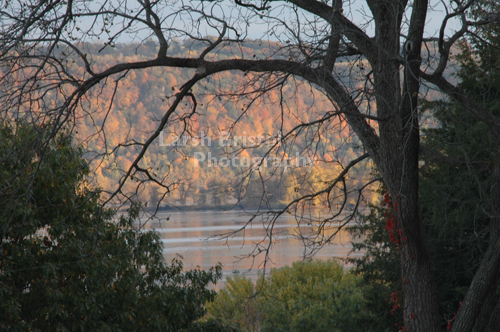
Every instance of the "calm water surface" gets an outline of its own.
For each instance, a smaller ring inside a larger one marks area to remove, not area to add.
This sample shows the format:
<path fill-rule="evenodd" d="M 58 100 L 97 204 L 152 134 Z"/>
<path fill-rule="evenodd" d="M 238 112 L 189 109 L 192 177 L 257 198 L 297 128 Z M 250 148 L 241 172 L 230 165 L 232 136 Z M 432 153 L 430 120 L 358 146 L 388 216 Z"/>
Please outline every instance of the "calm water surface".
<path fill-rule="evenodd" d="M 160 233 L 164 247 L 164 254 L 167 261 L 179 255 L 183 257 L 184 269 L 191 269 L 198 266 L 206 270 L 219 262 L 223 264 L 223 274 L 227 276 L 236 273 L 244 273 L 253 278 L 262 270 L 264 257 L 258 256 L 254 259 L 247 257 L 265 237 L 267 224 L 255 220 L 242 231 L 238 232 L 246 222 L 250 219 L 249 215 L 241 211 L 188 211 L 186 212 L 161 212 L 157 214 L 158 220 L 150 221 L 146 224 L 146 228 L 153 228 Z M 304 226 L 298 227 L 295 219 L 291 214 L 280 218 L 274 226 L 273 237 L 273 244 L 270 256 L 270 260 L 267 264 L 266 271 L 273 267 L 281 267 L 304 258 L 304 243 L 295 237 L 299 231 L 303 234 L 308 234 L 308 228 Z M 314 257 L 323 260 L 334 257 L 346 257 L 351 249 L 349 233 L 342 230 L 331 243 L 323 248 Z M 326 231 L 326 235 L 336 232 L 336 227 Z M 227 238 L 220 236 L 230 232 L 236 232 Z"/>

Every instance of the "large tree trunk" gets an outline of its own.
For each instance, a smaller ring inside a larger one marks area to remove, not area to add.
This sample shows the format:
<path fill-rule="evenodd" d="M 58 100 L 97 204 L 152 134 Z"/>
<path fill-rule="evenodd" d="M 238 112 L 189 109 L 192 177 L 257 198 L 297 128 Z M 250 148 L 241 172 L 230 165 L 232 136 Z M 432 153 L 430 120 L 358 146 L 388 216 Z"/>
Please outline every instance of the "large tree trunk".
<path fill-rule="evenodd" d="M 480 314 L 476 320 L 474 327 L 472 332 L 482 332 L 486 331 L 488 325 L 492 314 L 499 299 L 495 291 L 490 291 L 486 299 L 481 308 Z"/>
<path fill-rule="evenodd" d="M 499 281 L 500 271 L 500 153 L 498 153 L 495 168 L 492 175 L 491 198 L 492 216 L 490 225 L 489 246 L 473 279 L 459 311 L 456 320 L 453 324 L 453 332 L 468 332 L 472 330 L 477 323 L 481 324 L 480 321 L 484 315 L 484 311 L 489 310 L 485 304 L 490 293 L 496 293 Z"/>
<path fill-rule="evenodd" d="M 389 3 L 376 18 L 377 24 L 383 28 L 383 23 L 387 23 L 386 31 L 376 31 L 379 38 L 377 44 L 383 45 L 385 57 L 380 53 L 379 67 L 375 71 L 375 90 L 379 96 L 377 100 L 377 115 L 391 119 L 379 122 L 382 157 L 377 164 L 393 199 L 398 205 L 398 221 L 401 234 L 399 240 L 404 297 L 403 302 L 405 330 L 413 332 L 419 331 L 426 332 L 439 331 L 439 313 L 436 288 L 419 205 L 419 181 L 418 158 L 420 135 L 418 119 L 418 95 L 420 86 L 419 71 L 421 62 L 420 49 L 427 9 L 427 0 L 416 0 L 413 5 L 410 27 L 404 51 L 406 61 L 402 85 L 400 87 L 399 65 L 393 69 L 393 62 L 386 54 L 390 54 L 396 57 L 399 53 L 399 34 L 393 34 L 395 39 L 388 38 L 390 29 L 400 29 L 400 22 L 397 17 L 387 17 L 391 10 Z"/>
<path fill-rule="evenodd" d="M 500 325 L 500 299 L 499 299 L 496 304 L 490 317 L 488 325 L 484 331 L 485 332 L 497 332 Z"/>
<path fill-rule="evenodd" d="M 400 251 L 404 299 L 404 319 L 406 331 L 438 331 L 439 323 L 437 295 L 430 258 L 428 251 L 425 233 L 421 219 L 418 198 L 418 182 L 412 181 L 419 175 L 411 174 L 405 174 L 398 200 L 399 204 L 399 215 L 401 226 L 401 232 Z"/>

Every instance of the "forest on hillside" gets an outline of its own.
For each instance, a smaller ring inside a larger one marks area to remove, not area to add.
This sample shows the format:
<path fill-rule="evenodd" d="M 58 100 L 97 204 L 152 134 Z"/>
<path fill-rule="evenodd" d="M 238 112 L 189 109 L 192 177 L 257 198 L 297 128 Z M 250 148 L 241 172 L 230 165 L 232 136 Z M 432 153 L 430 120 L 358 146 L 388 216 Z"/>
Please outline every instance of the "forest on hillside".
<path fill-rule="evenodd" d="M 160 186 L 145 182 L 137 192 L 138 198 L 154 207 L 166 208 L 171 206 L 226 207 L 263 208 L 281 205 L 294 199 L 314 192 L 324 184 L 325 179 L 335 178 L 342 170 L 347 161 L 362 154 L 357 138 L 343 121 L 335 117 L 319 131 L 300 137 L 269 153 L 271 147 L 282 144 L 281 135 L 300 123 L 309 121 L 331 107 L 329 99 L 305 82 L 296 78 L 283 87 L 280 95 L 276 90 L 270 91 L 257 102 L 240 95 L 241 91 L 234 91 L 235 80 L 250 86 L 256 84 L 256 74 L 227 71 L 214 75 L 193 88 L 198 114 L 188 115 L 193 102 L 187 102 L 176 112 L 175 125 L 161 132 L 160 136 L 151 144 L 143 161 L 143 167 L 166 179 L 173 190 L 168 193 Z M 152 68 L 130 71 L 105 83 L 93 92 L 95 98 L 86 106 L 94 110 L 76 119 L 78 131 L 77 136 L 86 147 L 88 160 L 95 160 L 94 184 L 111 193 L 135 157 L 127 143 L 133 142 L 130 138 L 144 142 L 157 127 L 160 120 L 171 104 L 170 99 L 181 87 L 179 82 L 184 82 L 193 74 L 193 70 L 174 68 Z M 142 44 L 120 44 L 101 50 L 102 45 L 89 43 L 82 46 L 95 64 L 95 70 L 102 70 L 124 61 L 140 61 L 153 57 L 157 49 L 157 44 L 152 41 Z M 279 44 L 248 41 L 239 48 L 241 58 L 255 58 L 278 51 Z M 202 44 L 187 39 L 172 45 L 168 52 L 173 56 L 189 55 L 195 56 L 202 51 Z M 349 173 L 349 178 L 361 186 L 372 166 L 366 163 Z M 223 48 L 217 55 L 220 60 L 233 55 Z M 75 62 L 72 66 L 75 72 L 84 72 L 83 63 Z M 353 71 L 349 59 L 345 59 L 344 71 Z M 249 176 L 248 169 L 258 169 L 259 176 Z M 314 137 L 314 145 L 305 150 L 305 143 Z M 134 184 L 129 182 L 128 191 L 138 190 Z M 364 69 L 358 65 L 356 69 L 360 75 Z M 323 204 L 318 197 L 316 204 Z M 136 184 L 142 180 L 135 177 Z M 355 204 L 353 197 L 349 204 Z"/>

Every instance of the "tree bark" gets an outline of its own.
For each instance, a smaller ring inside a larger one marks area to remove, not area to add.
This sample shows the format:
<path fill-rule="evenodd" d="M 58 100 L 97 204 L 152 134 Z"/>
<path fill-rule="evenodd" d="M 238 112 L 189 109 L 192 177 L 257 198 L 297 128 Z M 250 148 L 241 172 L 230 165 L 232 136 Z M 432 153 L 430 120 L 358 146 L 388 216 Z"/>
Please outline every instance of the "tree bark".
<path fill-rule="evenodd" d="M 468 332 L 472 330 L 481 313 L 481 310 L 485 310 L 483 305 L 491 291 L 496 293 L 500 272 L 500 153 L 498 153 L 495 167 L 492 175 L 491 198 L 492 216 L 490 225 L 489 244 L 488 248 L 477 271 L 476 272 L 453 325 L 453 332 Z"/>
<path fill-rule="evenodd" d="M 499 299 L 496 304 L 491 314 L 490 319 L 488 325 L 484 331 L 485 332 L 497 332 L 500 325 L 500 299 Z"/>
<path fill-rule="evenodd" d="M 489 293 L 483 305 L 482 305 L 480 313 L 473 328 L 472 332 L 484 332 L 487 328 L 492 314 L 499 299 L 495 291 L 491 290 Z M 498 279 L 498 275 L 497 278 Z"/>

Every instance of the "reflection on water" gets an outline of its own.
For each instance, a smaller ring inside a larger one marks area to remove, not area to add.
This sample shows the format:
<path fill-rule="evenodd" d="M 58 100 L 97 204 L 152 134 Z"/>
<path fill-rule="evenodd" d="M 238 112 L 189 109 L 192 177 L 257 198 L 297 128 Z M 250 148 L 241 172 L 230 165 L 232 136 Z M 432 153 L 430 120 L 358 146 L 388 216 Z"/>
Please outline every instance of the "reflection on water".
<path fill-rule="evenodd" d="M 263 254 L 253 258 L 247 257 L 256 247 L 260 243 L 266 247 L 268 242 L 262 243 L 269 230 L 266 223 L 254 221 L 243 230 L 241 230 L 251 217 L 241 211 L 189 211 L 185 212 L 163 212 L 157 214 L 158 220 L 148 222 L 145 228 L 155 228 L 160 234 L 163 240 L 165 259 L 169 261 L 178 255 L 182 255 L 185 269 L 191 269 L 198 266 L 206 270 L 219 262 L 223 264 L 223 275 L 230 275 L 234 273 L 244 273 L 249 276 L 255 276 L 263 267 Z M 306 234 L 309 229 L 305 226 L 298 227 L 295 218 L 291 215 L 287 215 L 280 218 L 274 226 L 273 231 L 273 244 L 267 269 L 271 267 L 281 267 L 304 258 L 304 245 L 302 241 L 292 236 L 299 233 Z M 349 234 L 342 229 L 335 237 L 331 243 L 320 250 L 314 257 L 321 259 L 327 259 L 333 257 L 345 257 L 351 249 Z M 337 229 L 333 228 L 325 231 L 332 235 Z M 229 238 L 222 236 L 234 232 Z"/>

